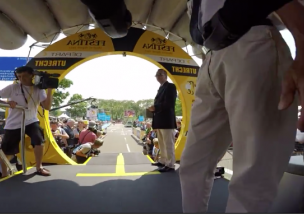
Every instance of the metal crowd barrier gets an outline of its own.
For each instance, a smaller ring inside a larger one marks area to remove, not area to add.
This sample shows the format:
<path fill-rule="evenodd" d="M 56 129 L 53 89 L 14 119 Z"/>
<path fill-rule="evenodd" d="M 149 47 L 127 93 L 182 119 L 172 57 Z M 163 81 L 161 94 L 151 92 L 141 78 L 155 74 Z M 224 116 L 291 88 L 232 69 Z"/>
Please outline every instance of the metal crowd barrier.
<path fill-rule="evenodd" d="M 22 114 L 21 125 L 21 149 L 22 165 L 23 173 L 26 173 L 27 171 L 26 163 L 25 158 L 25 110 L 28 109 L 22 106 L 16 105 L 16 107 L 14 108 L 21 110 Z M 10 105 L 8 104 L 0 103 L 0 107 L 3 107 L 10 108 Z"/>

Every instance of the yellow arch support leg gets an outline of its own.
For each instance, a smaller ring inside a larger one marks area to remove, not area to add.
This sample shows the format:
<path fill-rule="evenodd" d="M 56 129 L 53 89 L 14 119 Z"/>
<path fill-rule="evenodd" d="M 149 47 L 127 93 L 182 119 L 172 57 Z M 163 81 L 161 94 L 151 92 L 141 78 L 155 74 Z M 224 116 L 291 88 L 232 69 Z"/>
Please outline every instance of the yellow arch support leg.
<path fill-rule="evenodd" d="M 40 121 L 40 125 L 44 132 L 45 141 L 43 157 L 42 161 L 43 163 L 58 164 L 62 165 L 66 164 L 73 165 L 79 165 L 76 163 L 65 154 L 57 144 L 50 131 L 51 129 L 50 130 L 49 112 L 45 110 L 45 114 L 43 118 L 39 116 Z M 34 166 L 36 162 L 33 148 L 29 137 L 26 137 L 25 142 L 25 149 L 26 165 L 27 167 L 32 166 Z M 21 160 L 21 155 L 20 153 L 16 156 Z M 43 112 L 41 108 L 39 108 L 39 112 Z"/>

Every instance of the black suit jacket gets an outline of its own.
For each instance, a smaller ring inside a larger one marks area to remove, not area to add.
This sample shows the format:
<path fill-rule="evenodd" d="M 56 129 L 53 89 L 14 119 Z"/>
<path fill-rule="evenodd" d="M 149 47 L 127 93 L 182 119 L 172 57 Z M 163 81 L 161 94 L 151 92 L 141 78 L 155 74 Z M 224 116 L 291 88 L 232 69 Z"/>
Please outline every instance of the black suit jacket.
<path fill-rule="evenodd" d="M 177 95 L 176 87 L 173 83 L 165 82 L 159 89 L 157 94 L 154 100 L 154 104 L 155 110 L 153 113 L 153 117 L 152 126 L 153 129 L 175 129 L 177 128 L 176 123 L 175 108 L 175 104 Z"/>

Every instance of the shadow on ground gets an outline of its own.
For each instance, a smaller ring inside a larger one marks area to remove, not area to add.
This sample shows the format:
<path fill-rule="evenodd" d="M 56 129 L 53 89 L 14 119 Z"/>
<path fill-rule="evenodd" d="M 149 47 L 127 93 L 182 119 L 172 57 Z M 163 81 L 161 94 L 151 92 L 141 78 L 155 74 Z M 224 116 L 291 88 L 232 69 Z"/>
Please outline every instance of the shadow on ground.
<path fill-rule="evenodd" d="M 0 183 L 0 198 L 1 202 L 0 207 L 1 212 L 182 212 L 181 190 L 177 171 L 174 173 L 168 173 L 157 175 L 145 175 L 141 177 L 119 177 L 115 178 L 93 177 L 80 177 L 70 176 L 71 180 L 63 174 L 61 179 L 58 175 L 46 178 L 37 176 L 33 174 L 27 175 L 19 175 Z M 224 179 L 215 180 L 209 207 L 209 212 L 224 212 L 228 195 L 228 181 Z"/>

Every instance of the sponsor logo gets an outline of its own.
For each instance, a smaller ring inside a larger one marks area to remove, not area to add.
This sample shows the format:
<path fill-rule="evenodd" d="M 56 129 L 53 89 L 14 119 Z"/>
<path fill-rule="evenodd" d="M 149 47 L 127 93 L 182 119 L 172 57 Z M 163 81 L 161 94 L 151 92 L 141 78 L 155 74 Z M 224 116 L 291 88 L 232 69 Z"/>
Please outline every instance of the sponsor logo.
<path fill-rule="evenodd" d="M 83 54 L 80 52 L 57 52 L 55 53 L 51 53 L 51 56 L 54 57 L 82 57 Z"/>
<path fill-rule="evenodd" d="M 182 67 L 178 66 L 172 66 L 172 69 L 173 73 L 178 73 L 189 74 L 196 75 L 197 73 L 197 68 Z"/>
<path fill-rule="evenodd" d="M 66 60 L 36 60 L 35 62 L 35 66 L 38 67 L 65 67 L 66 65 Z"/>
<path fill-rule="evenodd" d="M 145 43 L 142 48 L 144 49 L 153 50 L 169 52 L 175 52 L 175 48 L 176 47 L 167 45 L 167 41 L 166 39 L 158 38 L 152 38 L 151 41 L 151 43 Z"/>
<path fill-rule="evenodd" d="M 194 95 L 194 93 L 196 85 L 194 82 L 195 81 L 188 81 L 185 86 L 186 89 L 188 94 L 193 95 Z M 192 103 L 194 101 L 193 99 Z"/>
<path fill-rule="evenodd" d="M 104 40 L 98 40 L 98 37 L 96 33 L 81 33 L 78 35 L 78 39 L 74 40 L 69 40 L 67 44 L 69 46 L 95 46 L 99 47 L 101 46 L 105 46 L 106 41 Z"/>
<path fill-rule="evenodd" d="M 162 62 L 174 63 L 181 64 L 190 64 L 190 60 L 182 59 L 175 58 L 163 57 L 159 57 L 159 60 Z"/>

